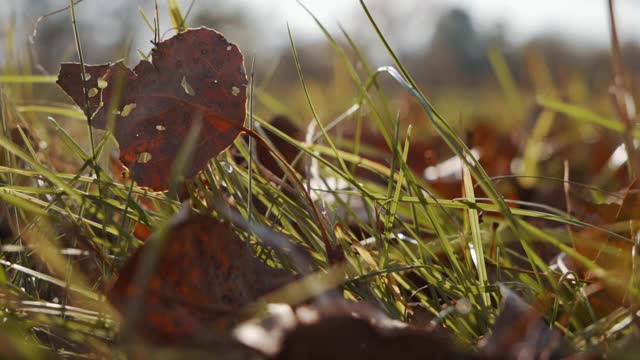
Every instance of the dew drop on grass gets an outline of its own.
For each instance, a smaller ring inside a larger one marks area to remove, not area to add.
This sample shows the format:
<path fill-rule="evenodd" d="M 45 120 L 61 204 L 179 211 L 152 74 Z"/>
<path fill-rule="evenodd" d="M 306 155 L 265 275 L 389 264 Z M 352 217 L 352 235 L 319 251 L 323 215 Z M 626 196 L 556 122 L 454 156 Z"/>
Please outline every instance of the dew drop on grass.
<path fill-rule="evenodd" d="M 455 307 L 457 311 L 461 314 L 468 314 L 472 309 L 472 305 L 469 299 L 465 298 L 462 298 L 457 301 L 456 302 Z"/>
<path fill-rule="evenodd" d="M 230 174 L 233 173 L 234 170 L 230 163 L 224 162 L 222 162 L 221 165 L 224 171 Z"/>

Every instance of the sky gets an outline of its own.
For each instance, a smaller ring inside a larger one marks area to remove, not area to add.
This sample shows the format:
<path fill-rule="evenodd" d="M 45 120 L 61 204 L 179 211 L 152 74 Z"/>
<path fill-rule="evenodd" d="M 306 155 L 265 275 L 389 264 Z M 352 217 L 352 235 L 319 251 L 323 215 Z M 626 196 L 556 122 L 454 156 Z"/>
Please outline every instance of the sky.
<path fill-rule="evenodd" d="M 451 0 L 446 3 L 464 7 L 474 16 L 480 29 L 488 27 L 497 22 L 503 22 L 509 30 L 508 34 L 511 39 L 517 42 L 525 41 L 536 35 L 543 34 L 554 34 L 567 39 L 577 39 L 582 45 L 591 46 L 607 46 L 609 39 L 608 5 L 606 0 L 538 0 L 534 1 L 514 0 Z M 640 13 L 640 1 L 634 0 L 619 0 L 614 3 L 619 35 L 622 40 L 640 41 L 640 22 L 637 17 Z"/>
<path fill-rule="evenodd" d="M 608 47 L 609 36 L 606 0 L 378 0 L 366 0 L 367 4 L 394 46 L 398 48 L 426 47 L 433 32 L 438 16 L 451 7 L 459 7 L 466 10 L 471 15 L 476 29 L 489 31 L 501 24 L 506 31 L 506 40 L 517 45 L 538 36 L 551 34 L 565 40 L 577 47 Z M 288 46 L 287 23 L 291 28 L 297 41 L 312 41 L 322 39 L 322 34 L 311 18 L 295 0 L 197 0 L 194 9 L 214 12 L 221 4 L 239 9 L 251 19 L 251 31 L 264 51 L 275 46 Z M 374 33 L 367 24 L 358 0 L 302 0 L 315 15 L 335 33 L 339 22 L 358 39 L 373 40 Z M 118 19 L 108 16 L 114 8 L 126 6 L 136 13 L 139 6 L 151 16 L 154 2 L 150 0 L 84 0 L 78 7 L 78 12 L 102 33 L 109 34 L 117 30 Z M 619 34 L 622 41 L 640 41 L 640 0 L 616 0 L 616 9 Z M 5 6 L 0 7 L 0 38 L 2 34 L 1 24 L 5 24 L 9 17 L 15 16 L 29 25 L 37 15 L 31 14 L 25 0 L 2 0 Z M 137 34 L 139 44 L 148 45 L 149 34 L 144 29 Z M 68 0 L 54 0 L 51 10 L 68 5 Z M 166 0 L 159 0 L 161 15 L 166 13 Z M 178 0 L 185 10 L 191 0 Z M 169 22 L 166 16 L 161 20 L 168 27 Z"/>
<path fill-rule="evenodd" d="M 537 36 L 552 34 L 571 41 L 575 41 L 577 45 L 591 47 L 608 46 L 609 38 L 608 6 L 606 0 L 423 0 L 411 1 L 403 0 L 389 1 L 385 0 L 384 11 L 378 11 L 377 16 L 390 17 L 399 22 L 413 22 L 406 17 L 426 18 L 421 23 L 425 29 L 429 26 L 429 13 L 439 14 L 449 7 L 459 7 L 466 10 L 472 17 L 477 30 L 490 30 L 499 24 L 503 24 L 507 30 L 507 39 L 518 45 Z M 321 19 L 331 22 L 335 19 L 348 23 L 351 19 L 361 14 L 358 0 L 307 0 L 303 2 Z M 640 0 L 616 0 L 615 7 L 619 36 L 624 41 L 640 41 Z M 321 36 L 306 18 L 304 11 L 298 6 L 295 0 L 283 0 L 281 7 L 282 11 L 278 16 L 278 21 L 288 21 L 312 36 Z M 241 0 L 247 3 L 259 4 L 267 8 L 275 0 Z M 383 1 L 369 0 L 367 4 L 378 5 Z"/>

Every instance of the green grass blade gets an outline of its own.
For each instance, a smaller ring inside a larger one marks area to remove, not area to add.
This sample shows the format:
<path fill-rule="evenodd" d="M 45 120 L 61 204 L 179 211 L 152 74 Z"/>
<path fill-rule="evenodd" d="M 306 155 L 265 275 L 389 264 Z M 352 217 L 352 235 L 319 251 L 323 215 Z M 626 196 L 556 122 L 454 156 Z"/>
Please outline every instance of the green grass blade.
<path fill-rule="evenodd" d="M 524 114 L 524 102 L 511 72 L 509 68 L 504 55 L 498 47 L 491 47 L 488 52 L 488 58 L 491 65 L 510 107 L 512 112 L 517 118 L 521 118 Z"/>
<path fill-rule="evenodd" d="M 18 146 L 7 139 L 7 138 L 0 136 L 0 146 L 4 147 L 7 150 L 26 162 L 41 175 L 55 185 L 59 187 L 75 200 L 81 203 L 82 198 L 77 191 L 72 188 L 63 181 L 55 174 L 50 171 L 33 159 L 27 154 L 17 147 Z"/>
<path fill-rule="evenodd" d="M 39 75 L 18 74 L 10 75 L 4 74 L 6 75 L 0 75 L 0 83 L 13 84 L 19 84 L 42 83 L 55 83 L 57 80 L 57 76 Z"/>
<path fill-rule="evenodd" d="M 473 250 L 475 254 L 475 264 L 478 275 L 478 280 L 480 285 L 488 285 L 488 278 L 484 254 L 484 246 L 481 233 L 479 216 L 477 210 L 469 208 L 467 212 L 469 220 L 471 234 L 472 238 Z M 467 199 L 471 202 L 475 202 L 475 195 L 471 175 L 467 167 L 463 167 L 463 185 Z M 489 294 L 485 293 L 482 296 L 482 305 L 485 310 L 491 305 Z"/>
<path fill-rule="evenodd" d="M 76 108 L 69 108 L 54 106 L 31 105 L 29 106 L 19 106 L 15 109 L 20 113 L 28 113 L 32 112 L 37 113 L 42 113 L 50 115 L 58 115 L 74 119 L 85 120 L 86 118 L 84 114 Z"/>
<path fill-rule="evenodd" d="M 625 129 L 623 124 L 617 120 L 605 117 L 597 114 L 580 106 L 549 99 L 545 98 L 538 98 L 537 101 L 543 107 L 574 118 L 578 120 L 593 124 L 618 133 L 624 133 Z M 633 135 L 635 138 L 640 139 L 640 129 L 633 129 Z"/>

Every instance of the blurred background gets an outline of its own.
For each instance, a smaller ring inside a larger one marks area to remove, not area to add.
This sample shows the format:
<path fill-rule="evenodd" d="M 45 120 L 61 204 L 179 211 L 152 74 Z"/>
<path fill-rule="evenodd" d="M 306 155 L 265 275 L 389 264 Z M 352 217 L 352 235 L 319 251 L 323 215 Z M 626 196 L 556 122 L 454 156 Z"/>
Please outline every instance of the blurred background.
<path fill-rule="evenodd" d="M 603 0 L 549 0 L 527 1 L 487 0 L 368 0 L 368 4 L 377 22 L 404 63 L 439 110 L 449 119 L 490 117 L 495 122 L 507 121 L 511 115 L 488 55 L 493 51 L 502 55 L 523 95 L 559 94 L 574 103 L 594 105 L 606 115 L 612 112 L 606 93 L 611 81 L 607 3 Z M 349 107 L 356 92 L 345 68 L 318 27 L 300 4 L 293 0 L 179 0 L 183 12 L 188 14 L 188 26 L 212 26 L 241 47 L 246 59 L 256 59 L 256 83 L 262 95 L 258 104 L 265 117 L 282 112 L 300 121 L 308 121 L 310 115 L 299 85 L 287 32 L 289 25 L 301 56 L 302 67 L 318 109 L 324 116 L 333 116 Z M 40 21 L 33 42 L 28 42 L 38 18 L 69 5 L 67 0 L 5 0 L 0 8 L 1 36 L 6 45 L 0 47 L 0 61 L 5 73 L 36 73 L 57 74 L 60 62 L 78 60 L 68 10 L 51 15 Z M 141 13 L 152 19 L 154 15 L 154 2 L 150 0 L 83 0 L 77 4 L 78 23 L 85 57 L 89 63 L 104 63 L 123 58 L 131 65 L 139 62 L 138 50 L 149 53 L 153 36 Z M 304 4 L 325 24 L 340 43 L 347 44 L 340 27 L 349 34 L 374 67 L 393 64 L 357 1 L 335 0 L 305 0 Z M 616 4 L 618 28 L 629 73 L 635 73 L 640 64 L 640 24 L 634 14 L 640 14 L 640 1 L 618 0 Z M 163 38 L 172 36 L 166 1 L 158 1 Z M 411 113 L 410 105 L 398 99 L 401 116 Z"/>

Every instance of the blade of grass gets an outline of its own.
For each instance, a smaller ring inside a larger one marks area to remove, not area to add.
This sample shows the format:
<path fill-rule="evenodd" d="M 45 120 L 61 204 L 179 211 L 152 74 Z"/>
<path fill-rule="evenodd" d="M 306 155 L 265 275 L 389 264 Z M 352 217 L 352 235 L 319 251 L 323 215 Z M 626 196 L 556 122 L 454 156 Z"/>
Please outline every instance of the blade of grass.
<path fill-rule="evenodd" d="M 613 0 L 608 0 L 608 7 L 610 28 L 611 52 L 613 75 L 613 88 L 611 94 L 613 104 L 616 111 L 621 122 L 624 126 L 623 138 L 627 155 L 627 167 L 630 182 L 635 181 L 638 174 L 638 153 L 633 141 L 633 132 L 636 126 L 636 108 L 635 101 L 629 88 L 626 71 L 619 42 Z"/>
<path fill-rule="evenodd" d="M 498 47 L 493 46 L 488 49 L 488 58 L 512 112 L 517 118 L 522 118 L 524 111 L 524 102 L 504 56 L 504 55 Z"/>
<path fill-rule="evenodd" d="M 186 30 L 185 18 L 182 14 L 182 12 L 178 3 L 176 0 L 168 0 L 168 5 L 170 18 L 172 23 L 172 27 L 176 29 L 178 33 Z"/>
<path fill-rule="evenodd" d="M 551 110 L 553 110 L 559 113 L 564 114 L 579 120 L 584 121 L 621 134 L 625 131 L 624 125 L 617 120 L 604 117 L 597 114 L 580 106 L 541 97 L 537 99 L 537 103 Z M 636 139 L 640 139 L 640 129 L 633 129 L 633 135 Z"/>
<path fill-rule="evenodd" d="M 41 75 L 19 74 L 5 74 L 0 76 L 0 83 L 11 84 L 18 84 L 41 83 L 50 83 L 52 84 L 56 82 L 58 76 Z"/>
<path fill-rule="evenodd" d="M 472 239 L 473 251 L 475 254 L 475 264 L 478 276 L 479 285 L 487 285 L 489 284 L 485 261 L 484 250 L 484 245 L 482 241 L 478 211 L 470 208 L 466 210 L 469 220 Z M 463 185 L 465 195 L 470 202 L 475 202 L 474 186 L 473 185 L 471 175 L 468 167 L 464 166 L 463 169 Z M 488 292 L 482 295 L 482 303 L 483 311 L 486 312 L 491 303 Z"/>
<path fill-rule="evenodd" d="M 6 266 L 10 269 L 14 269 L 29 275 L 43 280 L 61 287 L 69 287 L 73 290 L 91 299 L 96 301 L 101 299 L 101 295 L 95 293 L 87 288 L 82 288 L 74 285 L 70 285 L 66 282 L 49 275 L 44 274 L 40 272 L 33 270 L 18 264 L 12 263 L 3 259 L 0 259 L 0 264 Z"/>
<path fill-rule="evenodd" d="M 20 113 L 30 113 L 28 112 L 43 113 L 49 115 L 58 115 L 74 119 L 86 119 L 83 113 L 73 108 L 67 108 L 56 106 L 31 105 L 29 106 L 19 106 L 15 109 Z"/>
<path fill-rule="evenodd" d="M 337 149 L 335 145 L 327 133 L 320 119 L 313 103 L 307 86 L 303 75 L 299 57 L 293 38 L 293 35 L 290 28 L 287 26 L 290 43 L 294 57 L 295 62 L 297 71 L 308 105 L 313 117 L 313 121 L 315 121 L 323 136 L 324 141 L 326 141 L 332 149 L 343 171 L 347 172 L 347 168 L 342 159 L 339 155 Z"/>
<path fill-rule="evenodd" d="M 548 134 L 552 127 L 556 112 L 546 109 L 544 109 L 538 118 L 531 134 L 532 135 L 528 137 L 523 156 L 523 164 L 521 174 L 525 177 L 518 177 L 518 182 L 525 188 L 531 188 L 537 185 L 538 180 L 537 176 L 540 171 L 539 166 L 544 146 L 544 139 Z"/>
<path fill-rule="evenodd" d="M 65 193 L 78 202 L 82 202 L 82 198 L 77 191 L 72 188 L 63 181 L 55 174 L 50 171 L 33 159 L 27 154 L 20 149 L 15 144 L 4 137 L 0 135 L 0 146 L 4 147 L 4 148 L 29 164 L 33 169 L 37 171 L 37 174 L 42 176 L 65 191 Z"/>

